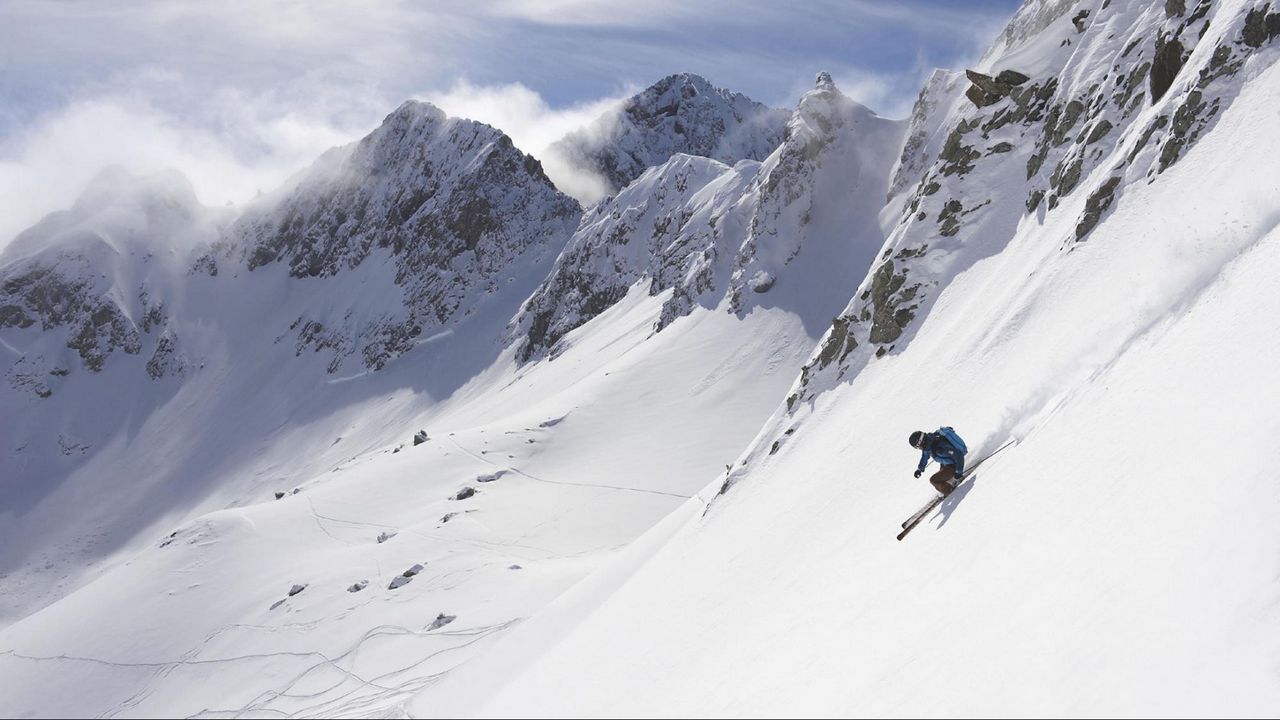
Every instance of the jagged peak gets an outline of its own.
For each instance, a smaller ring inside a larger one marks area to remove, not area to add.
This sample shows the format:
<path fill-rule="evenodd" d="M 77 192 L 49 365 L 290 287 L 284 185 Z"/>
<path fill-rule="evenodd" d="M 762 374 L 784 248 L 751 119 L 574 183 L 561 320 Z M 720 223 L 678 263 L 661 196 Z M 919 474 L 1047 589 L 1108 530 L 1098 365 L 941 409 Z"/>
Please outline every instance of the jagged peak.
<path fill-rule="evenodd" d="M 682 108 L 689 105 L 724 104 L 734 106 L 748 106 L 757 108 L 762 111 L 769 108 L 742 93 L 717 86 L 701 76 L 693 73 L 683 72 L 668 75 L 623 102 L 622 110 L 628 114 L 646 116 L 659 116 L 680 114 Z"/>
<path fill-rule="evenodd" d="M 801 98 L 789 122 L 789 126 L 793 133 L 801 126 L 817 125 L 824 134 L 830 129 L 829 120 L 836 115 L 861 117 L 876 115 L 873 111 L 844 94 L 837 86 L 829 72 L 817 72 L 814 88 L 806 92 Z"/>
<path fill-rule="evenodd" d="M 386 116 L 383 122 L 383 126 L 394 124 L 398 122 L 411 122 L 419 120 L 426 120 L 436 122 L 442 122 L 448 118 L 445 112 L 430 102 L 413 99 L 408 99 Z"/>

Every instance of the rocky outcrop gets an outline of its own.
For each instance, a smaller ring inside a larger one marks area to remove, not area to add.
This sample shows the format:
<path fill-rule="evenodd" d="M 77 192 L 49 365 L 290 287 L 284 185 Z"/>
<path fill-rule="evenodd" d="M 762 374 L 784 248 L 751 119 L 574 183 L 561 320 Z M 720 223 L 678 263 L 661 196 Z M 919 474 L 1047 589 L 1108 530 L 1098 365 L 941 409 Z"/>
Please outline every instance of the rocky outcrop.
<path fill-rule="evenodd" d="M 928 165 L 936 158 L 942 143 L 937 139 L 939 126 L 949 113 L 952 104 L 960 93 L 965 81 L 963 74 L 944 70 L 935 70 L 929 77 L 914 103 L 901 154 L 893 170 L 888 197 L 896 196 L 918 180 Z"/>
<path fill-rule="evenodd" d="M 94 179 L 70 209 L 53 213 L 12 241 L 0 257 L 0 331 L 36 329 L 42 333 L 38 357 L 58 358 L 54 348 L 59 344 L 74 353 L 81 367 L 96 374 L 117 354 L 146 357 L 145 370 L 154 379 L 182 372 L 187 365 L 172 327 L 166 299 L 180 291 L 168 283 L 170 278 L 181 274 L 191 252 L 213 239 L 226 214 L 201 207 L 186 179 L 172 171 L 141 178 L 111 167 Z M 75 364 L 60 361 L 38 371 L 47 374 L 57 368 L 64 377 Z M 25 382 L 39 395 L 48 395 L 48 387 Z M 34 356 L 25 359 L 27 367 L 38 361 Z"/>
<path fill-rule="evenodd" d="M 389 115 L 380 127 L 358 143 L 326 154 L 291 188 L 248 209 L 231 229 L 215 260 L 201 267 L 235 262 L 259 273 L 279 268 L 295 278 L 335 279 L 368 263 L 391 263 L 393 291 L 356 306 L 341 306 L 328 313 L 307 313 L 292 322 L 298 353 L 311 349 L 330 352 L 329 372 L 334 372 L 353 354 L 366 369 L 377 370 L 430 335 L 448 329 L 483 305 L 488 296 L 505 292 L 504 279 L 518 268 L 554 257 L 579 221 L 580 210 L 575 201 L 557 192 L 537 160 L 517 150 L 505 134 L 481 123 L 448 117 L 427 103 L 408 102 Z"/>
<path fill-rule="evenodd" d="M 956 105 L 935 134 L 946 138 L 934 161 L 923 170 L 903 203 L 901 218 L 855 298 L 836 319 L 801 374 L 787 405 L 794 412 L 817 392 L 907 342 L 945 283 L 976 260 L 1000 251 L 1023 212 L 1054 213 L 1069 205 L 1077 216 L 1064 246 L 1087 239 L 1120 202 L 1130 182 L 1154 182 L 1206 132 L 1239 89 L 1233 79 L 1249 54 L 1274 42 L 1267 25 L 1272 14 L 1268 3 L 1247 10 L 1228 5 L 1215 15 L 1215 3 L 1204 1 L 1189 5 L 1114 1 L 1083 11 L 1069 2 L 1045 1 L 1026 3 L 982 60 L 985 67 L 1001 67 L 1004 57 L 1027 58 L 1016 53 L 1036 43 L 1036 73 L 967 73 L 967 102 Z M 1127 34 L 1092 32 L 1114 16 L 1125 18 Z M 991 188 L 1018 189 L 1024 201 L 1014 204 L 992 193 Z M 1155 113 L 1138 112 L 1153 105 L 1161 109 Z"/>
<path fill-rule="evenodd" d="M 821 73 L 788 122 L 783 143 L 762 163 L 740 163 L 733 168 L 711 159 L 678 155 L 643 175 L 619 194 L 590 211 L 549 277 L 525 305 L 513 326 L 513 335 L 520 343 L 517 354 L 522 361 L 553 354 L 566 335 L 621 300 L 637 284 L 652 296 L 669 291 L 653 330 L 660 331 L 700 306 L 742 313 L 757 303 L 775 303 L 783 293 L 837 292 L 839 279 L 807 278 L 803 284 L 784 290 L 794 262 L 832 258 L 814 273 L 835 273 L 868 261 L 882 240 L 875 216 L 888 185 L 887 176 L 903 129 L 901 124 L 878 117 L 840 92 L 828 73 Z M 839 195 L 838 202 L 815 201 L 819 193 Z"/>

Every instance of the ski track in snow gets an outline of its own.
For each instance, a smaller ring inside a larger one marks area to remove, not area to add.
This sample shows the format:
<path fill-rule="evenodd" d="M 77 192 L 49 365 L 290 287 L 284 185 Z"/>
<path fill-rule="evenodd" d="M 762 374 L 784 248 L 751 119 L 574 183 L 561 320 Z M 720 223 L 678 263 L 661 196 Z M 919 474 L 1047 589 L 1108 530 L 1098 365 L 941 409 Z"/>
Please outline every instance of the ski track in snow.
<path fill-rule="evenodd" d="M 626 487 L 592 483 L 549 480 L 532 475 L 516 468 L 495 463 L 473 452 L 459 444 L 453 437 L 448 439 L 461 451 L 476 460 L 493 467 L 508 469 L 521 476 L 537 482 L 555 485 L 583 487 L 649 494 L 688 499 L 692 496 L 669 492 L 642 488 Z"/>

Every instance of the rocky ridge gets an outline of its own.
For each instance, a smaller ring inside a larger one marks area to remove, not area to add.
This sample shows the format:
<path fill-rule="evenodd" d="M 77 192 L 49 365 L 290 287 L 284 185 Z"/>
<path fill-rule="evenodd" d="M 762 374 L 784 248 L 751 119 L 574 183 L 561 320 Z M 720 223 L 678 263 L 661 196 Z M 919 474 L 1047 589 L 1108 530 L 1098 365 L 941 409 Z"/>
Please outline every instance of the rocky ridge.
<path fill-rule="evenodd" d="M 513 336 L 523 338 L 518 355 L 524 361 L 551 353 L 564 336 L 620 300 L 635 283 L 646 280 L 650 296 L 670 290 L 653 330 L 659 331 L 698 306 L 715 307 L 724 301 L 727 311 L 742 313 L 779 295 L 772 292 L 799 257 L 837 260 L 825 269 L 837 275 L 863 272 L 858 256 L 873 252 L 882 239 L 872 222 L 887 184 L 888 171 L 903 125 L 878 117 L 840 92 L 827 73 L 821 73 L 788 122 L 783 143 L 761 163 L 743 161 L 731 168 L 712 159 L 678 155 L 647 172 L 616 197 L 597 205 L 584 219 L 554 271 L 528 301 L 513 325 Z M 804 304 L 824 282 L 808 278 L 784 293 L 786 304 Z"/>
<path fill-rule="evenodd" d="M 660 165 L 676 153 L 707 157 L 731 165 L 743 159 L 764 160 L 781 142 L 789 113 L 755 102 L 743 94 L 715 87 L 698 75 L 681 73 L 666 77 L 625 101 L 616 113 L 606 114 L 588 126 L 570 134 L 550 148 L 571 165 L 603 177 L 609 194 L 616 194 L 651 167 Z"/>
<path fill-rule="evenodd" d="M 794 411 L 823 390 L 908 341 L 947 280 L 980 259 L 1000 251 L 1023 217 L 1031 214 L 1043 222 L 1046 213 L 1075 212 L 1074 232 L 1061 240 L 1064 251 L 1087 239 L 1092 228 L 1121 200 L 1128 183 L 1154 182 L 1189 149 L 1239 91 L 1231 81 L 1252 54 L 1271 46 L 1280 30 L 1280 19 L 1267 3 L 1212 3 L 1207 0 L 1197 3 L 1106 2 L 1102 3 L 1030 2 L 1024 5 L 983 62 L 994 71 L 968 71 L 967 102 L 957 105 L 940 125 L 949 129 L 938 156 L 919 177 L 874 267 L 807 363 L 786 405 Z M 1025 56 L 1038 58 L 1035 68 L 1004 65 Z M 1007 203 L 1009 192 L 1023 193 L 1025 203 Z"/>

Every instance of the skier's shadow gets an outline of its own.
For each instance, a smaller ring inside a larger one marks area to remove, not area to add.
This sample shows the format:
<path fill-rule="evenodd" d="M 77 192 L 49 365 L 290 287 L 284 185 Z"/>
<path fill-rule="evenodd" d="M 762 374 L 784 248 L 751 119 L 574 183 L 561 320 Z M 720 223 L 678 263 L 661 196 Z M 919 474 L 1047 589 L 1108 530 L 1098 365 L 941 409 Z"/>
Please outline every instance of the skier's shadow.
<path fill-rule="evenodd" d="M 979 477 L 975 474 L 969 478 L 948 496 L 940 504 L 938 508 L 938 513 L 941 517 L 941 521 L 935 526 L 939 529 L 945 525 L 954 511 L 976 484 Z"/>

